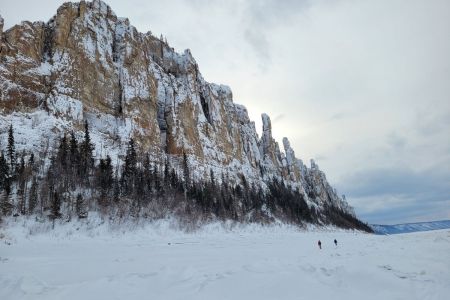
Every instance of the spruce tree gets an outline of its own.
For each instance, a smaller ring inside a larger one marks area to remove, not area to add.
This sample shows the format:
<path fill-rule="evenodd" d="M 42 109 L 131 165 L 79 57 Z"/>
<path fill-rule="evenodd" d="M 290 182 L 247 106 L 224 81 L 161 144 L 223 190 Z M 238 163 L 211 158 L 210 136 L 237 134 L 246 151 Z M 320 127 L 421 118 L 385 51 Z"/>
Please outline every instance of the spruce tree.
<path fill-rule="evenodd" d="M 59 149 L 58 154 L 58 158 L 60 166 L 65 169 L 67 164 L 69 151 L 69 147 L 67 141 L 66 135 L 64 134 L 60 141 Z"/>
<path fill-rule="evenodd" d="M 116 173 L 116 177 L 114 178 L 113 187 L 113 200 L 116 204 L 119 203 L 120 199 L 120 186 L 119 181 Z"/>
<path fill-rule="evenodd" d="M 18 176 L 22 176 L 25 170 L 25 161 L 24 156 L 25 158 L 25 153 L 22 153 L 20 160 L 20 162 L 18 166 L 18 171 L 17 169 Z"/>
<path fill-rule="evenodd" d="M 8 180 L 9 170 L 8 162 L 7 162 L 2 150 L 2 152 L 0 154 L 0 192 L 6 185 L 6 181 Z"/>
<path fill-rule="evenodd" d="M 216 182 L 215 184 L 215 179 L 214 174 L 212 169 L 210 169 L 210 177 L 211 185 L 214 186 L 215 186 Z"/>
<path fill-rule="evenodd" d="M 9 165 L 2 151 L 1 153 L 0 158 L 0 207 L 2 215 L 8 215 L 12 213 L 13 205 L 9 202 L 9 198 L 11 191 L 11 177 L 9 169 Z"/>
<path fill-rule="evenodd" d="M 100 161 L 97 174 L 98 174 L 97 182 L 101 193 L 100 198 L 100 205 L 104 207 L 108 205 L 107 201 L 111 188 L 113 185 L 114 181 L 113 174 L 113 170 L 111 162 L 111 159 L 108 154 L 106 159 L 100 159 Z"/>
<path fill-rule="evenodd" d="M 145 157 L 143 165 L 143 171 L 145 183 L 146 187 L 149 189 L 151 188 L 152 176 L 150 160 L 150 158 L 148 154 L 146 154 Z"/>
<path fill-rule="evenodd" d="M 18 201 L 18 205 L 17 209 L 20 214 L 25 215 L 26 213 L 26 200 L 25 187 L 22 181 L 21 183 L 20 181 L 19 186 L 17 191 Z"/>
<path fill-rule="evenodd" d="M 80 193 L 78 193 L 76 199 L 75 207 L 76 209 L 76 213 L 78 217 L 78 218 L 83 219 L 81 218 L 86 218 L 88 214 L 85 201 Z"/>
<path fill-rule="evenodd" d="M 161 180 L 161 177 L 157 166 L 154 166 L 153 170 L 152 171 L 152 177 L 154 182 L 154 186 L 155 192 L 158 197 L 161 196 L 162 192 L 163 192 L 163 188 Z"/>
<path fill-rule="evenodd" d="M 134 142 L 133 138 L 130 138 L 127 149 L 125 160 L 125 169 L 124 171 L 127 177 L 132 177 L 136 172 L 137 156 L 134 144 Z"/>
<path fill-rule="evenodd" d="M 69 158 L 72 169 L 77 170 L 79 166 L 78 167 L 79 161 L 79 154 L 78 143 L 75 136 L 74 132 L 72 130 L 69 144 Z"/>
<path fill-rule="evenodd" d="M 57 191 L 54 191 L 52 200 L 51 205 L 51 214 L 50 216 L 53 222 L 53 229 L 55 224 L 55 219 L 60 218 L 61 216 L 61 202 L 59 194 Z"/>
<path fill-rule="evenodd" d="M 36 207 L 38 203 L 38 185 L 35 175 L 33 178 L 32 184 L 30 188 L 28 204 L 28 214 L 33 214 Z"/>
<path fill-rule="evenodd" d="M 8 135 L 8 142 L 7 151 L 9 162 L 9 166 L 12 174 L 14 172 L 16 164 L 15 142 L 14 139 L 14 133 L 12 123 L 9 128 Z"/>
<path fill-rule="evenodd" d="M 91 141 L 89 130 L 89 127 L 87 121 L 85 121 L 85 129 L 84 140 L 81 145 L 80 148 L 80 155 L 81 159 L 80 168 L 81 174 L 85 179 L 87 182 L 89 179 L 88 177 L 94 161 L 93 157 L 93 153 L 94 147 Z"/>
<path fill-rule="evenodd" d="M 35 158 L 34 153 L 31 153 L 29 158 L 28 161 L 28 166 L 32 173 L 36 172 L 35 171 Z"/>
<path fill-rule="evenodd" d="M 131 194 L 133 191 L 134 185 L 134 181 L 136 176 L 136 172 L 137 156 L 134 144 L 134 141 L 131 137 L 128 144 L 126 155 L 125 158 L 125 162 L 122 176 L 122 180 L 124 188 L 124 192 L 127 194 Z"/>

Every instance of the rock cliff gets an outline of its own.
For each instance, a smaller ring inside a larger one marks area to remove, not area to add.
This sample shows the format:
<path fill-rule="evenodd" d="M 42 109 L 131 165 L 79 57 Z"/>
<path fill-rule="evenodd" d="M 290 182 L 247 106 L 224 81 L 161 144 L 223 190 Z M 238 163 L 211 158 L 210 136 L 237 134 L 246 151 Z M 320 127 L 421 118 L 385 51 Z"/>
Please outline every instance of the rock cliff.
<path fill-rule="evenodd" d="M 246 108 L 233 102 L 233 96 L 229 87 L 205 82 L 189 49 L 179 54 L 165 41 L 149 33 L 139 33 L 127 18 L 118 18 L 108 5 L 98 0 L 92 2 L 66 3 L 59 7 L 55 16 L 47 22 L 25 22 L 3 31 L 3 21 L 0 17 L 0 134 L 5 137 L 8 125 L 14 123 L 18 150 L 45 151 L 53 147 L 51 138 L 73 130 L 80 135 L 84 121 L 89 121 L 98 158 L 108 153 L 114 158 L 124 154 L 124 146 L 130 137 L 134 138 L 140 150 L 149 154 L 154 162 L 162 163 L 167 156 L 175 165 L 180 165 L 183 153 L 187 154 L 194 180 L 209 176 L 211 169 L 218 179 L 225 173 L 233 182 L 239 182 L 243 176 L 248 181 L 264 187 L 266 182 L 274 177 L 299 190 L 304 195 L 309 205 L 320 209 L 325 204 L 333 205 L 353 214 L 352 209 L 340 198 L 313 161 L 309 169 L 297 158 L 287 138 L 283 139 L 284 153 L 273 138 L 270 118 L 267 114 L 262 115 L 263 126 L 261 139 L 257 133 L 254 123 L 249 118 Z"/>

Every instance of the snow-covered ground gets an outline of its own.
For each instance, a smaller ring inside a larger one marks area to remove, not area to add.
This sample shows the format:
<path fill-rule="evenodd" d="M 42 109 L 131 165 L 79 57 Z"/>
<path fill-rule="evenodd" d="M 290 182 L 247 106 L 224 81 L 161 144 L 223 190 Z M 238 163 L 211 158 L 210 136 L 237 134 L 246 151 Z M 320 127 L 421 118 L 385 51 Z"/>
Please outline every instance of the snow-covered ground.
<path fill-rule="evenodd" d="M 14 222 L 10 220 L 0 231 L 0 299 L 195 299 L 414 299 L 450 299 L 450 230 L 445 230 L 386 236 L 350 232 L 313 229 L 307 232 L 284 226 L 261 227 L 257 226 L 238 227 L 226 230 L 216 223 L 194 233 L 183 233 L 173 229 L 166 222 L 120 231 L 105 225 L 72 223 L 58 224 L 55 230 L 47 231 L 49 225 L 39 225 L 22 220 Z M 316 243 L 320 238 L 323 248 L 319 250 Z M 339 241 L 337 248 L 332 242 L 335 238 Z"/>

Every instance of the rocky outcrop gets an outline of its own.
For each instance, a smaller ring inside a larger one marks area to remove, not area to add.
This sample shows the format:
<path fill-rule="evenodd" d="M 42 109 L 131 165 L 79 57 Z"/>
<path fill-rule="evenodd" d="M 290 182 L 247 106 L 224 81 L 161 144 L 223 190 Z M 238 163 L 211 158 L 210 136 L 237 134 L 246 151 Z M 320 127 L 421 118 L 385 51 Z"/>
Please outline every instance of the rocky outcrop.
<path fill-rule="evenodd" d="M 108 5 L 98 0 L 92 2 L 64 3 L 49 22 L 23 22 L 3 32 L 3 21 L 0 17 L 0 134 L 5 135 L 7 126 L 13 122 L 16 128 L 18 149 L 42 151 L 53 146 L 48 142 L 50 138 L 71 130 L 81 134 L 82 125 L 86 119 L 91 127 L 98 158 L 108 153 L 114 158 L 123 155 L 124 145 L 130 137 L 134 138 L 140 150 L 150 154 L 154 163 L 162 163 L 167 156 L 175 165 L 180 163 L 183 153 L 187 153 L 194 180 L 203 179 L 213 172 L 219 179 L 223 173 L 237 183 L 243 176 L 249 181 L 264 187 L 266 182 L 274 177 L 301 191 L 311 205 L 319 205 L 326 202 L 347 209 L 345 204 L 327 182 L 325 176 L 313 162 L 309 169 L 297 158 L 287 138 L 283 139 L 284 154 L 272 136 L 271 122 L 268 115 L 262 114 L 263 128 L 261 139 L 257 134 L 254 123 L 249 118 L 246 108 L 233 102 L 232 92 L 228 86 L 209 83 L 203 79 L 198 66 L 190 51 L 186 49 L 181 55 L 173 50 L 167 42 L 148 33 L 140 33 L 130 24 L 128 19 L 117 17 Z"/>

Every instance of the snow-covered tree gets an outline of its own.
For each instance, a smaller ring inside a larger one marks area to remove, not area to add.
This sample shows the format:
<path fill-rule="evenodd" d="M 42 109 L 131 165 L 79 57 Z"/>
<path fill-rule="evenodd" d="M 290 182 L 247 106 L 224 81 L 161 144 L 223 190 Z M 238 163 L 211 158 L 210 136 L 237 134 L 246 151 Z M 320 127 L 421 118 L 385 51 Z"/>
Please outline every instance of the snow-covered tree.
<path fill-rule="evenodd" d="M 9 167 L 12 173 L 14 172 L 16 165 L 16 157 L 15 148 L 14 133 L 12 124 L 11 124 L 8 131 L 8 140 L 7 151 L 9 162 Z"/>

